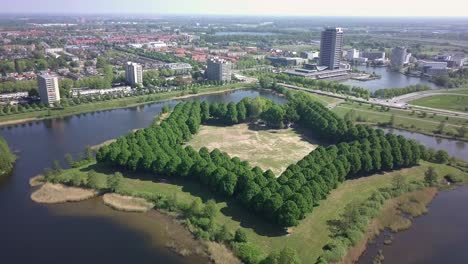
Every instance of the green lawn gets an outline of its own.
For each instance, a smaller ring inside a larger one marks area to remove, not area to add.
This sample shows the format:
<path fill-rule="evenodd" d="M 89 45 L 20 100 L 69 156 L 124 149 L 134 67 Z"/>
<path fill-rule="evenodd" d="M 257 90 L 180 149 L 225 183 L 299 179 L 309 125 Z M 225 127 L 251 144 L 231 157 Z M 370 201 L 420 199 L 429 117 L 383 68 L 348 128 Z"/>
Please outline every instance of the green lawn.
<path fill-rule="evenodd" d="M 276 175 L 280 175 L 289 165 L 297 162 L 317 147 L 317 143 L 295 130 L 291 129 L 274 130 L 270 129 L 266 130 L 261 130 L 250 129 L 246 123 L 233 126 L 226 127 L 208 126 L 202 126 L 200 130 L 187 144 L 198 150 L 202 147 L 206 147 L 210 150 L 217 148 L 227 153 L 232 157 L 236 156 L 243 160 L 249 161 L 252 166 L 258 166 L 264 170 L 271 169 Z"/>
<path fill-rule="evenodd" d="M 452 117 L 448 117 L 438 115 L 428 114 L 424 117 L 419 110 L 414 112 L 406 110 L 391 109 L 388 111 L 382 111 L 380 107 L 376 106 L 372 108 L 369 104 L 347 103 L 338 105 L 331 110 L 341 117 L 343 117 L 349 112 L 353 110 L 356 118 L 359 117 L 366 122 L 373 123 L 380 123 L 389 122 L 392 116 L 395 115 L 395 127 L 431 134 L 436 130 L 442 121 L 446 121 L 446 125 L 444 129 L 444 134 L 448 134 L 457 135 L 458 133 L 457 129 L 464 124 L 468 126 L 468 119 Z M 468 134 L 464 136 L 468 139 Z"/>
<path fill-rule="evenodd" d="M 438 95 L 430 96 L 414 100 L 410 102 L 410 104 L 419 106 L 435 108 L 455 111 L 464 112 L 468 112 L 468 91 L 466 96 L 452 95 Z"/>
<path fill-rule="evenodd" d="M 158 179 L 151 175 L 134 173 L 124 172 L 125 179 L 121 188 L 124 193 L 145 194 L 158 194 L 169 197 L 176 193 L 178 202 L 189 203 L 197 197 L 201 197 L 205 202 L 209 199 L 218 199 L 217 205 L 221 212 L 215 219 L 218 224 L 226 224 L 232 232 L 241 226 L 246 232 L 249 240 L 259 246 L 266 252 L 281 250 L 286 245 L 295 249 L 299 254 L 304 263 L 313 263 L 322 253 L 322 248 L 330 241 L 327 221 L 336 219 L 348 204 L 354 202 L 361 202 L 368 198 L 375 189 L 391 185 L 392 177 L 399 174 L 404 175 L 407 181 L 424 179 L 424 173 L 429 166 L 434 166 L 440 178 L 449 173 L 462 176 L 464 180 L 468 182 L 468 174 L 449 166 L 423 162 L 420 166 L 397 171 L 374 175 L 344 182 L 336 189 L 310 214 L 296 227 L 291 229 L 289 236 L 248 211 L 235 200 L 224 201 L 196 183 L 189 181 L 177 179 Z M 91 164 L 82 168 L 67 170 L 63 175 L 74 173 L 86 173 L 91 169 L 97 170 L 100 177 L 104 177 L 116 171 L 100 165 Z"/>

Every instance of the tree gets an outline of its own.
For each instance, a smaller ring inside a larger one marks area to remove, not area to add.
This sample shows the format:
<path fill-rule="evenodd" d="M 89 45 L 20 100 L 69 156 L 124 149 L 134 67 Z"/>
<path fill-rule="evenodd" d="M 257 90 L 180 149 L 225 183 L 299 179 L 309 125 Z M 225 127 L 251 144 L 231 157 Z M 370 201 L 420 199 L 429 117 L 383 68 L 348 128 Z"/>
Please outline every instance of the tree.
<path fill-rule="evenodd" d="M 205 206 L 203 210 L 203 215 L 208 218 L 211 219 L 213 219 L 216 215 L 218 210 L 216 206 L 216 204 L 214 200 L 209 200 L 205 205 Z"/>
<path fill-rule="evenodd" d="M 241 123 L 246 121 L 247 111 L 244 101 L 241 100 L 236 106 L 237 108 L 238 118 L 237 116 L 238 122 L 242 122 Z"/>
<path fill-rule="evenodd" d="M 13 168 L 14 162 L 16 157 L 15 156 L 11 151 L 6 141 L 0 135 L 0 177 L 7 173 L 11 172 Z"/>
<path fill-rule="evenodd" d="M 406 187 L 406 181 L 403 175 L 399 174 L 396 174 L 392 179 L 392 188 L 395 190 L 401 191 L 405 189 Z"/>
<path fill-rule="evenodd" d="M 104 177 L 100 177 L 94 170 L 92 170 L 87 173 L 87 184 L 90 188 L 98 190 L 106 188 L 106 182 Z"/>
<path fill-rule="evenodd" d="M 72 155 L 69 153 L 65 154 L 65 158 L 64 156 L 65 161 L 69 167 L 73 167 L 74 163 Z"/>
<path fill-rule="evenodd" d="M 122 173 L 118 172 L 117 172 L 113 174 L 115 175 L 109 176 L 107 178 L 107 186 L 111 191 L 116 192 L 118 189 L 120 185 L 123 180 L 123 176 Z"/>
<path fill-rule="evenodd" d="M 230 102 L 227 106 L 226 120 L 224 121 L 228 124 L 234 124 L 238 123 L 238 114 L 236 106 L 233 102 Z"/>
<path fill-rule="evenodd" d="M 463 124 L 462 126 L 457 129 L 458 135 L 461 138 L 465 137 L 467 130 L 466 124 Z"/>
<path fill-rule="evenodd" d="M 224 223 L 215 235 L 215 240 L 218 242 L 228 242 L 232 240 L 232 235 L 229 231 L 226 225 Z"/>
<path fill-rule="evenodd" d="M 56 160 L 54 160 L 53 162 L 52 169 L 56 172 L 54 173 L 60 174 L 63 170 L 60 165 L 60 163 Z"/>
<path fill-rule="evenodd" d="M 245 231 L 240 228 L 238 228 L 235 233 L 234 237 L 234 241 L 237 242 L 244 243 L 242 242 L 247 242 L 247 236 L 245 232 Z"/>
<path fill-rule="evenodd" d="M 449 156 L 447 152 L 443 150 L 439 150 L 435 153 L 434 157 L 434 161 L 441 164 L 446 164 L 448 162 L 449 158 Z"/>
<path fill-rule="evenodd" d="M 187 217 L 198 216 L 202 213 L 202 202 L 200 198 L 198 197 L 195 199 L 194 199 L 187 210 Z"/>
<path fill-rule="evenodd" d="M 283 108 L 278 105 L 274 105 L 261 114 L 261 118 L 270 126 L 276 128 L 281 128 L 284 126 L 283 121 L 285 113 Z"/>
<path fill-rule="evenodd" d="M 435 132 L 439 134 L 443 134 L 443 131 L 446 125 L 446 121 L 441 121 L 437 128 L 437 130 Z"/>
<path fill-rule="evenodd" d="M 427 185 L 428 184 L 429 186 L 433 186 L 437 185 L 438 181 L 438 177 L 437 173 L 434 168 L 434 167 L 431 166 L 426 170 L 424 179 Z"/>

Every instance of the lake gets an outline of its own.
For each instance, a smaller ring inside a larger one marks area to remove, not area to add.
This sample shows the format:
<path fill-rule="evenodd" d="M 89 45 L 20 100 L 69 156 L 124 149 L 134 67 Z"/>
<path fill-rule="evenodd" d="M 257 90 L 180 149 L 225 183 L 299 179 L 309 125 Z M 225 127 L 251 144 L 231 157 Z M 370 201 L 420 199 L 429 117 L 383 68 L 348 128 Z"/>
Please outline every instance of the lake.
<path fill-rule="evenodd" d="M 165 103 L 173 106 L 182 101 L 204 100 L 212 102 L 237 102 L 245 97 L 264 96 L 282 104 L 285 99 L 266 91 L 248 90 L 237 90 L 218 94 L 204 95 L 184 99 L 172 100 L 129 108 L 104 111 L 4 127 L 0 127 L 0 133 L 8 142 L 19 157 L 12 176 L 0 181 L 0 209 L 2 213 L 0 228 L 0 245 L 3 263 L 77 263 L 82 264 L 87 262 L 110 263 L 208 263 L 208 258 L 201 256 L 181 257 L 168 249 L 167 245 L 180 239 L 186 245 L 196 246 L 197 242 L 189 239 L 185 229 L 171 222 L 168 217 L 155 211 L 145 214 L 125 213 L 112 210 L 102 204 L 99 197 L 78 203 L 51 205 L 36 204 L 30 200 L 31 189 L 28 183 L 30 178 L 42 172 L 43 168 L 50 166 L 53 160 L 58 160 L 64 165 L 63 155 L 70 153 L 75 156 L 84 151 L 86 145 L 95 145 L 126 134 L 133 129 L 147 127 L 161 110 Z M 440 259 L 454 253 L 443 245 L 451 245 L 455 248 L 466 245 L 468 236 L 450 235 L 456 229 L 464 234 L 468 231 L 465 225 L 468 219 L 457 220 L 460 215 L 467 218 L 466 201 L 468 196 L 462 196 L 458 207 L 449 205 L 453 200 L 442 200 L 441 208 L 446 207 L 444 222 L 431 222 L 420 231 L 429 228 L 431 240 L 417 233 L 407 242 L 402 237 L 401 247 L 396 237 L 392 255 L 394 261 L 386 254 L 386 263 L 410 263 L 397 258 L 407 254 L 408 249 L 416 242 L 423 245 L 419 245 L 415 254 L 422 254 L 433 244 L 432 252 Z M 456 141 L 443 139 L 438 144 L 435 138 L 405 131 L 394 130 L 393 132 L 415 139 L 428 146 L 445 150 L 458 157 L 468 157 L 467 148 Z M 439 234 L 438 229 L 443 230 L 449 225 L 448 234 Z M 466 251 L 461 253 L 461 259 L 468 259 Z M 453 256 L 450 263 L 461 263 Z M 413 228 L 418 228 L 420 222 L 416 222 Z M 433 243 L 437 240 L 447 243 Z M 431 217 L 433 208 L 427 217 Z"/>
<path fill-rule="evenodd" d="M 31 190 L 28 179 L 42 172 L 45 167 L 50 167 L 53 160 L 59 160 L 65 168 L 63 156 L 69 152 L 75 157 L 84 150 L 86 145 L 95 145 L 126 134 L 133 129 L 148 127 L 165 103 L 173 106 L 182 101 L 203 100 L 214 102 L 237 102 L 245 97 L 255 97 L 260 95 L 284 103 L 284 99 L 268 92 L 248 90 L 238 90 L 218 94 L 204 95 L 178 100 L 172 100 L 129 108 L 97 112 L 4 127 L 0 128 L 0 133 L 19 157 L 12 175 L 0 181 L 0 209 L 2 213 L 0 225 L 0 243 L 2 263 L 89 263 L 92 259 L 92 263 L 208 263 L 208 258 L 199 256 L 181 257 L 167 248 L 168 243 L 176 241 L 187 231 L 177 225 L 173 225 L 167 217 L 155 211 L 148 214 L 124 213 L 112 210 L 102 205 L 98 198 L 79 203 L 56 205 L 43 205 L 32 202 L 30 198 Z M 198 243 L 194 241 L 185 241 L 189 245 Z"/>
<path fill-rule="evenodd" d="M 348 80 L 341 83 L 348 85 L 361 87 L 371 91 L 375 91 L 379 89 L 390 88 L 401 88 L 406 86 L 419 84 L 428 86 L 432 88 L 438 88 L 435 84 L 428 81 L 428 80 L 416 77 L 412 77 L 404 75 L 398 72 L 392 71 L 387 67 L 369 67 L 362 65 L 353 67 L 353 68 L 370 73 L 376 72 L 375 73 L 382 76 L 380 79 L 372 80 L 368 81 Z"/>

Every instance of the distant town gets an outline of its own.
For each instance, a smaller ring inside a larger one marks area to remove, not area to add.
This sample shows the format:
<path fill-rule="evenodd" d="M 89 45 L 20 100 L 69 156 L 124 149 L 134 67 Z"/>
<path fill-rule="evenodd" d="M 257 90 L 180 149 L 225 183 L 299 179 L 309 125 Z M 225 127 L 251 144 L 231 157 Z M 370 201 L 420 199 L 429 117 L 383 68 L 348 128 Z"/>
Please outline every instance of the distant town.
<path fill-rule="evenodd" d="M 376 39 L 407 34 L 389 29 L 390 25 L 377 26 L 363 33 L 361 28 L 331 27 L 320 27 L 316 25 L 313 30 L 309 30 L 307 23 L 299 25 L 306 34 L 300 35 L 286 29 L 283 21 L 242 25 L 226 22 L 212 21 L 192 23 L 170 19 L 166 21 L 139 20 L 117 21 L 111 18 L 77 17 L 72 20 L 56 18 L 41 22 L 32 18 L 19 25 L 6 24 L 0 27 L 0 103 L 4 114 L 11 112 L 16 104 L 27 109 L 32 105 L 59 106 L 70 105 L 77 98 L 109 98 L 127 96 L 142 92 L 153 93 L 206 85 L 253 81 L 263 72 L 282 73 L 309 79 L 342 82 L 350 79 L 363 81 L 381 78 L 371 69 L 364 71 L 354 68 L 361 65 L 376 67 L 385 67 L 405 75 L 429 80 L 442 87 L 457 86 L 456 82 L 451 80 L 460 76 L 466 61 L 464 48 L 449 45 L 442 49 L 438 45 L 415 41 L 393 41 L 394 46 L 385 45 L 379 46 L 377 41 L 372 41 L 372 46 L 362 40 L 362 36 L 368 35 Z M 291 38 L 284 38 L 289 34 Z"/>

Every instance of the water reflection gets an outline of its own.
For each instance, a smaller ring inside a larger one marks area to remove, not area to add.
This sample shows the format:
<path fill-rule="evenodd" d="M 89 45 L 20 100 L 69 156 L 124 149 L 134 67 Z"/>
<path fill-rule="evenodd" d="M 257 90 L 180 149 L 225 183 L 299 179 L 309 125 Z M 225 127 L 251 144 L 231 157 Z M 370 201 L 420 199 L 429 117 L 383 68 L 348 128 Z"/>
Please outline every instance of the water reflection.
<path fill-rule="evenodd" d="M 107 211 L 97 206 L 91 206 L 88 202 L 55 206 L 46 206 L 33 203 L 30 199 L 29 179 L 38 174 L 56 159 L 65 167 L 64 154 L 69 153 L 76 157 L 84 150 L 86 145 L 95 145 L 125 134 L 136 128 L 148 127 L 165 103 L 173 106 L 182 101 L 205 100 L 212 102 L 237 102 L 245 97 L 255 97 L 261 95 L 282 103 L 284 99 L 264 91 L 239 90 L 231 92 L 168 101 L 124 109 L 109 110 L 60 118 L 29 122 L 25 124 L 0 127 L 0 134 L 6 139 L 13 150 L 17 151 L 19 157 L 12 176 L 0 181 L 0 210 L 2 214 L 0 222 L 0 248 L 2 255 L 2 263 L 54 263 L 61 262 L 82 264 L 88 262 L 107 263 L 206 263 L 206 259 L 183 259 L 166 248 L 167 238 L 156 230 L 165 230 L 168 226 L 162 221 L 146 221 L 147 217 L 143 215 L 127 217 L 123 214 Z M 158 239 L 158 243 L 147 243 Z M 140 224 L 126 225 L 135 222 Z M 86 212 L 88 216 L 81 215 Z"/>
<path fill-rule="evenodd" d="M 417 133 L 407 131 L 403 130 L 393 129 L 389 129 L 383 128 L 382 130 L 398 135 L 401 135 L 407 138 L 416 140 L 427 147 L 432 148 L 438 150 L 443 150 L 447 151 L 450 155 L 460 159 L 468 161 L 468 149 L 466 146 L 465 142 L 456 140 L 440 138 L 440 137 L 429 136 Z"/>

